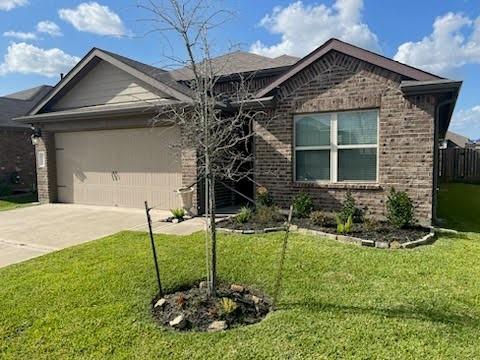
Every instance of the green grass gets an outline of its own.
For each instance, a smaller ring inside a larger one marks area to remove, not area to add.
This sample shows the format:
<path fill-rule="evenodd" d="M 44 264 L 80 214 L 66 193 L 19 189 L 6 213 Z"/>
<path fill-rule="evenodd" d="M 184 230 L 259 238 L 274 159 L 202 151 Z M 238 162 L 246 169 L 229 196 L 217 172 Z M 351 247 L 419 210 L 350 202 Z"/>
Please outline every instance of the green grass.
<path fill-rule="evenodd" d="M 474 234 L 443 237 L 433 245 L 410 250 L 388 251 L 359 247 L 297 234 L 291 236 L 287 256 L 283 294 L 278 310 L 270 314 L 261 323 L 220 333 L 177 333 L 160 328 L 150 317 L 150 302 L 156 292 L 156 283 L 147 234 L 126 232 L 45 256 L 0 270 L 0 359 L 54 359 L 71 358 L 94 359 L 299 359 L 345 358 L 352 359 L 474 359 L 480 356 L 480 236 Z M 247 284 L 271 293 L 283 234 L 270 234 L 261 236 L 220 235 L 219 240 L 219 274 L 225 281 Z M 202 278 L 204 267 L 203 235 L 199 233 L 188 237 L 156 236 L 164 284 L 167 292 Z"/>
<path fill-rule="evenodd" d="M 0 211 L 12 210 L 13 209 L 21 207 L 29 206 L 33 203 L 37 201 L 37 195 L 34 193 L 29 193 L 27 194 L 7 197 L 0 199 Z"/>
<path fill-rule="evenodd" d="M 438 217 L 446 221 L 446 227 L 461 231 L 470 232 L 480 232 L 480 185 L 453 183 L 441 184 L 440 189 L 438 203 Z"/>

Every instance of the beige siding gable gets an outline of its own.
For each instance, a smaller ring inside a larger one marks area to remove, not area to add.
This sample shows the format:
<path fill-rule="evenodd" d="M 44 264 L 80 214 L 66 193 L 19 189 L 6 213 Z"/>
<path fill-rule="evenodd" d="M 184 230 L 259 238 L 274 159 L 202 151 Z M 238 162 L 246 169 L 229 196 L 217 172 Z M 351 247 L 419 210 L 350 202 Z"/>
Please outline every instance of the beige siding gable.
<path fill-rule="evenodd" d="M 53 105 L 52 109 L 56 111 L 83 107 L 103 105 L 121 105 L 139 103 L 147 103 L 164 99 L 169 98 L 169 96 L 155 89 L 128 73 L 105 61 L 100 61 L 91 71 Z"/>

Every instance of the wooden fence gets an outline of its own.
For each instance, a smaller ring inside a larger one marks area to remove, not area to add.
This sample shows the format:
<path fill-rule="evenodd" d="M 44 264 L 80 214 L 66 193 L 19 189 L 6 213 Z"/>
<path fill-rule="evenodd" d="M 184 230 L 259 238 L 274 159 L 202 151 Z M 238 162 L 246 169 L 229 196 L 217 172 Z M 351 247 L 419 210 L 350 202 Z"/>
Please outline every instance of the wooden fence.
<path fill-rule="evenodd" d="M 439 164 L 439 175 L 440 181 L 450 182 L 480 183 L 480 150 L 455 148 L 440 149 Z"/>

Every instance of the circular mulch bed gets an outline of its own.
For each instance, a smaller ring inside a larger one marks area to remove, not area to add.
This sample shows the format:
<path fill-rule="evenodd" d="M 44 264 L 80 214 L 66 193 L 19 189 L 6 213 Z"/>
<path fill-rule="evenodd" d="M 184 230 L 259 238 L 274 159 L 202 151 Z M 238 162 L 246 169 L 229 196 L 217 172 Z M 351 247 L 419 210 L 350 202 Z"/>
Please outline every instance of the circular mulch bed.
<path fill-rule="evenodd" d="M 241 285 L 233 284 L 229 286 L 225 284 L 219 284 L 216 297 L 208 297 L 206 282 L 201 282 L 198 286 L 194 286 L 185 290 L 165 295 L 164 297 L 156 296 L 152 302 L 153 316 L 162 326 L 179 331 L 207 331 L 212 332 L 225 330 L 231 328 L 253 324 L 262 320 L 272 308 L 271 300 L 261 292 Z"/>

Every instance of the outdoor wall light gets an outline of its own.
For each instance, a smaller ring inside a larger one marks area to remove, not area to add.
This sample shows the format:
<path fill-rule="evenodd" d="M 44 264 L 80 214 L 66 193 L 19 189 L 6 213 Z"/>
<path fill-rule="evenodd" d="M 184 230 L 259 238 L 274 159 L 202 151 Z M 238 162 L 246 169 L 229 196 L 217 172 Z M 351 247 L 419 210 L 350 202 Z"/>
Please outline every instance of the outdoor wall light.
<path fill-rule="evenodd" d="M 41 129 L 39 128 L 32 127 L 33 132 L 31 136 L 31 141 L 34 146 L 38 144 L 42 134 L 41 133 Z"/>

